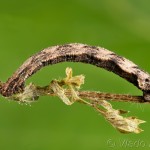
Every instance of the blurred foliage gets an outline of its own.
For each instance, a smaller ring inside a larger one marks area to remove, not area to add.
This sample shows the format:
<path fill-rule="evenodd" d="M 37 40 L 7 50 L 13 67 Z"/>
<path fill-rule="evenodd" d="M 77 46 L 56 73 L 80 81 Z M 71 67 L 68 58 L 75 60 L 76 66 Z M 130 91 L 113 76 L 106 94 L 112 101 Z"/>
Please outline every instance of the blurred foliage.
<path fill-rule="evenodd" d="M 144 69 L 150 72 L 149 63 L 149 59 L 150 53 L 149 49 L 150 37 L 150 8 L 149 10 L 150 1 L 132 0 L 117 0 L 115 1 L 107 0 L 28 0 L 24 1 L 14 0 L 0 0 L 0 77 L 1 81 L 6 81 L 11 75 L 21 64 L 25 60 L 31 55 L 46 47 L 54 45 L 74 42 L 85 43 L 91 45 L 98 45 L 104 47 L 130 59 Z M 80 104 L 75 104 L 71 106 L 66 106 L 57 98 L 42 97 L 39 101 L 31 106 L 21 105 L 15 102 L 10 102 L 1 97 L 0 102 L 0 149 L 5 150 L 42 150 L 55 149 L 68 150 L 73 149 L 84 150 L 92 150 L 109 149 L 113 146 L 107 142 L 111 140 L 116 143 L 113 149 L 120 149 L 119 141 L 127 140 L 133 142 L 139 140 L 143 141 L 147 144 L 150 144 L 148 140 L 150 131 L 149 129 L 150 121 L 149 115 L 150 111 L 150 106 L 146 105 L 126 103 L 113 103 L 114 107 L 121 109 L 130 110 L 132 115 L 135 115 L 148 122 L 141 126 L 145 131 L 138 135 L 133 134 L 127 135 L 123 135 L 116 131 L 103 118 L 90 108 Z M 102 69 L 90 65 L 78 63 L 61 63 L 56 65 L 47 67 L 43 69 L 27 81 L 42 85 L 49 83 L 52 79 L 64 77 L 64 71 L 66 67 L 72 67 L 75 74 L 85 74 L 85 85 L 81 88 L 90 90 L 94 90 L 117 93 L 140 94 L 142 93 L 132 85 L 115 75 Z M 145 145 L 143 149 L 149 149 L 148 145 Z M 137 149 L 134 145 L 131 149 Z M 139 145 L 138 149 L 142 149 Z M 124 149 L 130 146 L 121 148 Z"/>

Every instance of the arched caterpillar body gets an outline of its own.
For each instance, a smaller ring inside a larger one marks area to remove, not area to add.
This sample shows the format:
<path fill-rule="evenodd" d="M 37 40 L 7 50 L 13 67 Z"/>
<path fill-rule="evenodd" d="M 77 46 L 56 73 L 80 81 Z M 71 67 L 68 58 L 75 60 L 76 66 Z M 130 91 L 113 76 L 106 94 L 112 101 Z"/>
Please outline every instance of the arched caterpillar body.
<path fill-rule="evenodd" d="M 72 43 L 74 44 L 69 44 L 49 47 L 43 50 L 32 56 L 24 62 L 20 68 L 8 79 L 6 83 L 2 83 L 0 88 L 0 92 L 3 96 L 8 97 L 12 95 L 20 92 L 24 90 L 24 84 L 27 78 L 28 78 L 39 70 L 45 66 L 52 65 L 61 62 L 79 62 L 88 63 L 107 70 L 113 72 L 133 84 L 141 90 L 143 91 L 143 96 L 145 100 L 150 100 L 150 75 L 146 72 L 140 69 L 137 65 L 125 58 L 117 55 L 115 53 L 103 48 L 94 46 L 89 46 L 84 44 Z"/>

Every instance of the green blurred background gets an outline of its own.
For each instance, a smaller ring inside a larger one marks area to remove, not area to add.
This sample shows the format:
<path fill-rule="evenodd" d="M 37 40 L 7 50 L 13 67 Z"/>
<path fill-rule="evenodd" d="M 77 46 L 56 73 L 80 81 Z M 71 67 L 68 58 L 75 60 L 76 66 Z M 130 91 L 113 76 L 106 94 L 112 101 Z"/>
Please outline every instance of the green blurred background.
<path fill-rule="evenodd" d="M 46 47 L 59 44 L 71 43 L 75 42 L 101 46 L 111 50 L 133 61 L 146 71 L 150 72 L 149 62 L 150 50 L 149 52 L 150 42 L 150 0 L 143 0 L 90 0 L 28 0 L 24 1 L 16 0 L 0 0 L 0 80 L 5 81 L 28 57 Z M 150 149 L 150 143 L 149 137 L 150 131 L 150 105 L 115 102 L 113 102 L 114 108 L 129 110 L 129 115 L 137 116 L 141 119 L 148 121 L 141 126 L 145 131 L 140 134 L 122 134 L 117 131 L 101 116 L 91 108 L 81 104 L 76 103 L 71 106 L 66 106 L 62 101 L 57 98 L 51 97 L 41 97 L 38 102 L 32 104 L 31 106 L 27 105 L 21 105 L 15 102 L 8 101 L 0 96 L 0 150 L 47 150 L 51 149 L 58 150 L 85 150 L 115 149 L 124 149 L 128 148 L 137 149 Z M 47 85 L 52 79 L 56 79 L 65 76 L 65 67 L 72 67 L 75 75 L 80 74 L 86 74 L 85 84 L 81 89 L 88 90 L 96 90 L 104 92 L 120 93 L 133 94 L 138 95 L 142 94 L 137 88 L 112 73 L 106 71 L 90 65 L 78 63 L 61 63 L 56 65 L 50 66 L 43 69 L 27 81 L 27 83 L 32 82 L 39 85 Z M 137 146 L 138 140 L 140 144 Z"/>

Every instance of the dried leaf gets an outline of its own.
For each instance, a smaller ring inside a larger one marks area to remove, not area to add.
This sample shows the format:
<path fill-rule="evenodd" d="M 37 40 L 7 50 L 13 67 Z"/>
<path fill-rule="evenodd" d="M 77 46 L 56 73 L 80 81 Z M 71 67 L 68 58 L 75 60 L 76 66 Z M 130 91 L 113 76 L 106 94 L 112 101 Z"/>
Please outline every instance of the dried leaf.
<path fill-rule="evenodd" d="M 104 100 L 103 99 L 100 103 L 100 105 L 104 107 L 106 109 L 104 110 L 99 109 L 101 108 L 97 108 L 97 106 L 94 106 L 106 119 L 107 120 L 111 123 L 113 127 L 114 127 L 118 130 L 123 133 L 139 133 L 143 131 L 143 130 L 139 128 L 139 126 L 141 123 L 145 123 L 145 121 L 143 120 L 138 119 L 135 117 L 124 117 L 119 114 L 121 114 L 127 112 L 122 110 L 117 110 L 113 109 L 110 103 Z"/>
<path fill-rule="evenodd" d="M 72 73 L 73 75 L 72 71 L 72 68 L 68 68 L 70 67 L 66 68 L 66 76 L 68 76 L 64 79 L 64 83 L 65 81 L 66 85 L 69 85 L 74 87 L 78 89 L 80 89 L 80 86 L 85 83 L 84 82 L 85 77 L 82 75 L 74 76 L 73 78 Z"/>
<path fill-rule="evenodd" d="M 65 104 L 69 105 L 73 104 L 76 100 L 81 100 L 78 96 L 77 92 L 76 92 L 75 88 L 80 88 L 80 87 L 84 82 L 84 77 L 83 75 L 75 76 L 73 78 L 72 73 L 72 69 L 70 68 L 66 68 L 66 78 L 64 79 L 61 81 L 53 80 L 55 81 L 51 82 L 51 87 L 55 95 L 56 94 Z M 71 98 L 68 98 L 65 93 L 66 89 L 69 89 L 71 92 Z M 65 83 L 65 87 L 59 85 L 59 82 L 60 84 L 63 80 L 63 83 Z"/>
<path fill-rule="evenodd" d="M 33 102 L 39 98 L 39 95 L 37 89 L 36 91 L 36 86 L 34 84 L 30 83 L 31 84 L 27 85 L 22 93 L 16 94 L 8 98 L 13 99 L 20 102 L 21 103 L 29 103 Z"/>
<path fill-rule="evenodd" d="M 58 81 L 54 81 L 52 82 L 51 83 L 51 87 L 54 93 L 55 94 L 67 105 L 71 105 L 72 104 L 68 97 L 65 95 L 65 90 L 56 82 Z"/>

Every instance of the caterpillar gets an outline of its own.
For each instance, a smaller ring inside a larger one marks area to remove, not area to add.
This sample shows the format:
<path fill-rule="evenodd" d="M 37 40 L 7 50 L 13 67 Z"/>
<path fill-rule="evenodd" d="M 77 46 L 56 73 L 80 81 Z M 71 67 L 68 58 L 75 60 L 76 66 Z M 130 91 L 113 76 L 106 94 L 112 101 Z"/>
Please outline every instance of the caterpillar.
<path fill-rule="evenodd" d="M 46 48 L 27 59 L 18 69 L 7 81 L 6 83 L 1 83 L 0 86 L 0 94 L 6 97 L 12 96 L 12 95 L 23 91 L 26 79 L 28 78 L 37 72 L 37 71 L 46 66 L 56 64 L 62 62 L 79 62 L 91 64 L 104 69 L 112 72 L 118 75 L 134 85 L 138 88 L 143 91 L 143 98 L 146 100 L 150 100 L 150 74 L 149 74 L 141 69 L 135 64 L 131 61 L 125 58 L 118 55 L 113 52 L 101 47 L 94 46 L 90 46 L 85 44 L 74 43 L 70 43 L 72 44 L 59 45 Z"/>

